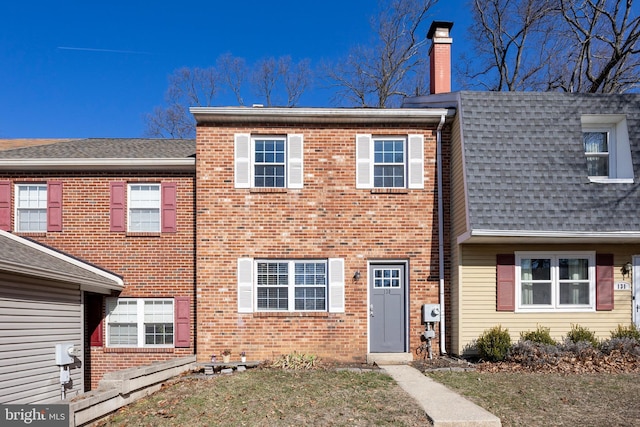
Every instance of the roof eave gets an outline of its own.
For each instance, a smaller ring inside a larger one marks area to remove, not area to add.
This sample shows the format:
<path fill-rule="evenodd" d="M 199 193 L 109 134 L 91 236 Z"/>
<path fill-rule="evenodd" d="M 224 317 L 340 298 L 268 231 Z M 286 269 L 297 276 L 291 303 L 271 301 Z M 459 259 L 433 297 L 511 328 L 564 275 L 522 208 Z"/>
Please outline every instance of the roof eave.
<path fill-rule="evenodd" d="M 92 170 L 96 171 L 109 170 L 160 170 L 183 171 L 195 171 L 195 158 L 93 158 L 88 159 L 64 158 L 28 159 L 6 159 L 0 159 L 0 170 L 63 170 L 67 171 L 74 170 Z"/>
<path fill-rule="evenodd" d="M 593 243 L 622 243 L 633 244 L 640 243 L 640 231 L 591 232 L 585 231 L 554 231 L 544 230 L 540 231 L 522 230 L 492 230 L 476 229 L 458 236 L 457 241 L 458 244 L 499 244 L 503 243 L 514 244 L 520 243 L 535 244 L 543 243 L 548 244 Z"/>
<path fill-rule="evenodd" d="M 194 116 L 198 125 L 210 124 L 219 125 L 230 123 L 298 124 L 413 124 L 438 123 L 442 116 L 455 116 L 455 110 L 443 108 L 436 108 L 432 109 L 422 108 L 411 109 L 407 108 L 397 109 L 375 109 L 305 108 L 219 107 L 191 107 L 190 111 Z"/>

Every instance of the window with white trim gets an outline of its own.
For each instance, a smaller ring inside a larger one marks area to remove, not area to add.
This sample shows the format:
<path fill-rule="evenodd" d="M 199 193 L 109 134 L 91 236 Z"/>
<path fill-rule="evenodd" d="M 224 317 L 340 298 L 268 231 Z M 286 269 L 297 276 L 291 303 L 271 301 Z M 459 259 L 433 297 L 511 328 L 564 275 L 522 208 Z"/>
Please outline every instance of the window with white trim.
<path fill-rule="evenodd" d="M 583 145 L 587 166 L 587 174 L 591 182 L 610 183 L 632 183 L 634 178 L 633 166 L 631 160 L 631 155 L 626 116 L 613 114 L 611 115 L 583 115 L 581 119 L 582 125 Z"/>
<path fill-rule="evenodd" d="M 375 136 L 368 134 L 357 134 L 356 139 L 356 188 L 369 189 L 399 189 L 403 188 L 412 189 L 424 189 L 424 134 L 414 134 L 394 136 Z"/>
<path fill-rule="evenodd" d="M 17 184 L 15 197 L 16 201 L 16 227 L 19 232 L 47 232 L 47 184 Z"/>
<path fill-rule="evenodd" d="M 327 262 L 322 260 L 283 261 L 257 260 L 256 265 L 256 306 L 258 311 L 327 311 Z"/>
<path fill-rule="evenodd" d="M 530 253 L 516 253 L 516 303 L 517 311 L 595 311 L 595 253 L 590 252 L 564 253 L 528 252 Z"/>
<path fill-rule="evenodd" d="M 235 134 L 235 188 L 303 188 L 303 135 L 298 134 L 276 135 L 265 135 Z"/>
<path fill-rule="evenodd" d="M 133 232 L 160 232 L 161 187 L 160 184 L 136 184 L 128 184 L 128 231 Z"/>
<path fill-rule="evenodd" d="M 160 299 L 108 298 L 107 303 L 107 315 L 106 319 L 107 329 L 107 346 L 112 347 L 172 347 L 174 343 L 174 299 Z"/>
<path fill-rule="evenodd" d="M 403 138 L 374 138 L 374 187 L 379 188 L 405 188 L 405 146 L 406 140 Z"/>

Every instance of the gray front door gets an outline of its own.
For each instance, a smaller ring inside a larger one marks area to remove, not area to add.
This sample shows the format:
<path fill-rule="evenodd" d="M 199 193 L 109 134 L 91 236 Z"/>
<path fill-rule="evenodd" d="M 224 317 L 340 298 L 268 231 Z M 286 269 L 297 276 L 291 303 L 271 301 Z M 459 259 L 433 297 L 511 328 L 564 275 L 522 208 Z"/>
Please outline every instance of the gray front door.
<path fill-rule="evenodd" d="M 369 272 L 370 302 L 370 352 L 389 353 L 406 351 L 406 297 L 405 264 L 380 264 L 370 266 Z"/>

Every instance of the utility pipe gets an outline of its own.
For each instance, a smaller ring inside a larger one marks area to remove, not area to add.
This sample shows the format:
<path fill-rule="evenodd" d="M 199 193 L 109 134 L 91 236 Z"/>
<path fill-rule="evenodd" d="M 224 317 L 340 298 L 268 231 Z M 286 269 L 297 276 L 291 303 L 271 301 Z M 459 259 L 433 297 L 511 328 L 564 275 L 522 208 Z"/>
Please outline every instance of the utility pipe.
<path fill-rule="evenodd" d="M 440 325 L 440 353 L 446 356 L 445 311 L 444 286 L 445 282 L 444 261 L 444 244 L 443 191 L 442 149 L 441 132 L 443 126 L 445 122 L 445 115 L 442 114 L 437 129 L 436 141 L 437 171 L 438 213 L 438 236 L 439 280 Z"/>

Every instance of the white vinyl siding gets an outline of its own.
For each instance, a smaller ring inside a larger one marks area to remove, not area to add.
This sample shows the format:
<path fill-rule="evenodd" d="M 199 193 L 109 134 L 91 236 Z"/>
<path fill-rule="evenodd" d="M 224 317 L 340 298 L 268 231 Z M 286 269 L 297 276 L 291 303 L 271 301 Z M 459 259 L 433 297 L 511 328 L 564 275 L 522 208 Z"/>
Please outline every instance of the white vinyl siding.
<path fill-rule="evenodd" d="M 246 134 L 234 134 L 234 182 L 235 188 L 289 188 L 296 189 L 303 188 L 304 178 L 304 137 L 300 134 L 292 134 L 277 136 L 261 136 Z"/>
<path fill-rule="evenodd" d="M 83 343 L 82 334 L 83 326 L 81 304 L 81 293 L 79 285 L 53 283 L 41 281 L 20 279 L 0 273 L 0 323 L 2 327 L 0 338 L 0 404 L 37 404 L 58 402 L 60 398 L 59 368 L 55 363 L 55 344 L 69 342 L 81 348 Z M 74 397 L 84 391 L 84 355 L 79 355 L 79 367 L 72 368 L 70 372 L 72 387 L 67 390 L 67 397 Z"/>

